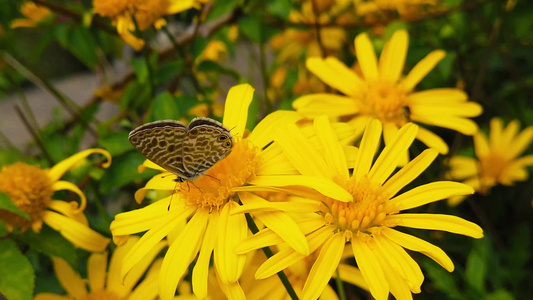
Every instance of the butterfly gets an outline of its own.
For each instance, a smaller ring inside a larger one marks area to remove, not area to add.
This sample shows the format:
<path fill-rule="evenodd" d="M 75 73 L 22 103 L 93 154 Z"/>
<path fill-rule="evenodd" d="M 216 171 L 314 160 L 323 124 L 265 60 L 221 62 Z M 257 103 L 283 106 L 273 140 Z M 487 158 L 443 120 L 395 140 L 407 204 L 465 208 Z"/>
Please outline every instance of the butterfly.
<path fill-rule="evenodd" d="M 130 132 L 129 141 L 143 156 L 168 171 L 178 176 L 177 181 L 181 182 L 194 180 L 200 176 L 219 161 L 230 154 L 233 144 L 232 136 L 229 130 L 218 121 L 208 118 L 200 117 L 192 120 L 188 126 L 179 121 L 171 120 L 162 120 L 141 125 Z"/>

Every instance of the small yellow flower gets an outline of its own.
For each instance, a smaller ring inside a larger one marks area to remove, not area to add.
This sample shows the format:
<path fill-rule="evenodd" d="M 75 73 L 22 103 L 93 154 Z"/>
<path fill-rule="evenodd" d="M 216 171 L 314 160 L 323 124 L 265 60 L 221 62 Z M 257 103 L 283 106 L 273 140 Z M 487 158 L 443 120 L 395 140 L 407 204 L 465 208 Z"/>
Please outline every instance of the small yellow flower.
<path fill-rule="evenodd" d="M 412 16 L 418 13 L 421 8 L 425 6 L 435 6 L 438 4 L 438 0 L 370 0 L 366 1 L 358 0 L 354 0 L 354 6 L 356 7 L 356 11 L 357 15 L 364 16 L 382 13 L 386 11 L 397 11 L 401 17 L 407 17 Z"/>
<path fill-rule="evenodd" d="M 376 120 L 371 121 L 366 129 L 353 164 L 348 165 L 344 150 L 326 116 L 315 118 L 314 125 L 316 136 L 314 144 L 294 125 L 288 125 L 287 133 L 274 139 L 301 174 L 331 179 L 344 188 L 353 197 L 347 201 L 340 201 L 326 196 L 318 201 L 304 198 L 297 202 L 262 203 L 252 194 L 240 198 L 255 204 L 251 205 L 244 203 L 236 212 L 275 210 L 294 211 L 297 207 L 300 214 L 308 214 L 309 217 L 299 222 L 301 230 L 307 237 L 311 253 L 320 248 L 318 256 L 310 271 L 302 291 L 302 299 L 318 299 L 340 263 L 346 244 L 351 243 L 352 253 L 373 297 L 379 300 L 387 299 L 390 291 L 397 299 L 410 299 L 413 293 L 420 293 L 423 276 L 419 266 L 404 249 L 421 252 L 434 260 L 450 272 L 454 269 L 452 261 L 441 249 L 425 241 L 394 229 L 399 226 L 423 229 L 440 230 L 479 238 L 483 236 L 482 229 L 475 224 L 454 216 L 422 213 L 400 213 L 402 211 L 456 195 L 472 194 L 474 189 L 462 183 L 442 181 L 426 184 L 398 194 L 408 184 L 424 171 L 437 156 L 437 151 L 433 149 L 426 150 L 393 175 L 399 160 L 416 137 L 418 127 L 410 122 L 402 127 L 373 163 L 381 138 L 381 123 Z M 286 247 L 267 260 L 256 272 L 256 278 L 261 279 L 270 276 L 307 257 Z M 237 252 L 272 245 L 272 234 L 269 227 L 258 236 L 254 236 L 237 247 Z M 315 202 L 321 207 L 317 210 L 311 204 Z"/>
<path fill-rule="evenodd" d="M 110 85 L 106 85 L 101 88 L 94 91 L 94 96 L 104 99 L 107 101 L 114 103 L 118 103 L 120 100 L 122 96 L 124 91 L 121 89 L 116 89 L 114 90 Z"/>
<path fill-rule="evenodd" d="M 58 163 L 50 169 L 43 169 L 20 162 L 9 166 L 4 166 L 0 172 L 0 190 L 9 196 L 13 203 L 31 217 L 29 221 L 20 216 L 8 211 L 0 209 L 0 218 L 6 222 L 6 226 L 10 231 L 17 227 L 24 231 L 30 227 L 36 232 L 40 232 L 43 222 L 58 231 L 76 246 L 89 251 L 103 251 L 110 241 L 88 227 L 88 222 L 83 212 L 86 206 L 86 198 L 82 191 L 72 182 L 58 180 L 66 171 L 91 154 L 98 153 L 105 155 L 108 161 L 102 166 L 106 168 L 111 164 L 111 157 L 108 152 L 101 149 L 89 149 L 80 152 Z M 68 190 L 80 195 L 81 201 L 79 205 L 75 202 L 68 202 L 52 199 L 53 192 L 61 190 Z"/>
<path fill-rule="evenodd" d="M 417 92 L 413 89 L 445 56 L 444 50 L 436 50 L 427 55 L 404 77 L 402 76 L 408 45 L 408 33 L 402 29 L 395 32 L 391 40 L 386 44 L 378 62 L 369 37 L 365 34 L 359 34 L 355 39 L 356 54 L 362 73 L 362 77 L 334 57 L 322 58 L 309 58 L 306 63 L 309 70 L 327 84 L 345 95 L 322 93 L 302 96 L 294 101 L 293 106 L 297 111 L 310 118 L 324 114 L 334 118 L 342 117 L 355 127 L 360 135 L 371 119 L 375 118 L 381 121 L 384 127 L 384 140 L 387 145 L 399 128 L 409 122 L 413 122 L 452 129 L 467 135 L 473 135 L 478 129 L 477 124 L 468 118 L 480 115 L 483 108 L 478 104 L 467 100 L 467 96 L 463 91 L 453 88 L 442 88 Z M 437 149 L 442 155 L 448 153 L 448 146 L 439 136 L 424 128 L 420 127 L 416 138 L 429 147 Z"/>
<path fill-rule="evenodd" d="M 162 18 L 164 15 L 175 14 L 193 7 L 197 1 L 193 0 L 131 0 L 93 0 L 93 13 L 112 19 L 113 23 L 122 39 L 136 50 L 140 50 L 144 45 L 144 41 L 131 33 L 136 29 L 135 23 L 137 21 L 138 29 L 142 31 L 147 29 L 153 25 L 158 29 L 166 25 L 166 21 Z"/>
<path fill-rule="evenodd" d="M 347 199 L 350 195 L 330 180 L 322 180 L 299 175 L 291 165 L 281 154 L 279 148 L 266 147 L 272 143 L 272 128 L 295 122 L 302 118 L 298 113 L 287 111 L 278 111 L 264 118 L 249 135 L 245 129 L 248 115 L 248 109 L 253 97 L 253 89 L 250 85 L 244 84 L 230 88 L 226 101 L 223 124 L 232 130 L 234 143 L 231 153 L 212 167 L 202 176 L 191 182 L 185 182 L 177 186 L 173 174 L 150 162 L 145 162 L 146 165 L 164 172 L 153 178 L 134 195 L 139 203 L 144 197 L 147 190 L 160 190 L 173 191 L 178 188 L 173 194 L 144 208 L 116 215 L 111 225 L 111 230 L 115 242 L 120 244 L 124 238 L 132 234 L 147 231 L 139 241 L 125 257 L 121 275 L 128 273 L 151 248 L 182 222 L 187 221 L 185 228 L 171 245 L 165 256 L 161 270 L 159 289 L 162 300 L 172 299 L 182 276 L 187 270 L 190 263 L 198 256 L 192 275 L 193 293 L 201 299 L 207 296 L 208 272 L 212 253 L 217 274 L 226 289 L 234 291 L 240 289 L 238 281 L 241 275 L 245 261 L 245 255 L 236 255 L 233 250 L 247 235 L 248 230 L 244 214 L 233 215 L 233 211 L 239 207 L 236 197 L 247 191 L 282 189 L 290 185 L 292 190 L 301 185 L 317 190 L 334 198 Z M 277 221 L 272 227 L 279 235 L 285 241 L 299 253 L 308 253 L 308 247 L 304 237 L 291 219 L 282 212 L 274 212 L 256 216 L 264 225 Z M 245 297 L 241 290 L 238 295 Z"/>
<path fill-rule="evenodd" d="M 22 6 L 20 10 L 22 14 L 25 18 L 13 20 L 11 24 L 11 28 L 30 27 L 36 27 L 38 24 L 40 22 L 49 16 L 51 12 L 48 8 L 41 6 L 36 5 L 33 1 L 26 1 Z"/>
<path fill-rule="evenodd" d="M 108 267 L 108 253 L 93 253 L 89 258 L 87 264 L 87 279 L 82 279 L 79 273 L 72 269 L 66 261 L 60 258 L 52 257 L 53 265 L 56 276 L 68 295 L 66 296 L 49 293 L 40 293 L 35 296 L 34 300 L 56 300 L 60 299 L 91 300 L 111 300 L 128 299 L 132 300 L 137 299 L 148 300 L 157 298 L 157 282 L 158 276 L 161 266 L 162 258 L 152 262 L 156 256 L 166 243 L 160 242 L 155 248 L 142 259 L 142 263 L 123 280 L 120 279 L 120 273 L 121 263 L 125 255 L 139 239 L 138 237 L 131 237 L 129 241 L 122 247 L 117 247 L 113 253 Z M 140 281 L 141 276 L 146 272 L 151 263 L 152 265 L 143 280 Z M 90 289 L 87 289 L 87 283 Z"/>
<path fill-rule="evenodd" d="M 197 61 L 208 60 L 217 61 L 221 61 L 225 59 L 225 56 L 227 51 L 226 46 L 223 42 L 215 40 L 211 40 L 201 54 L 198 56 Z"/>
<path fill-rule="evenodd" d="M 500 118 L 492 118 L 490 125 L 490 131 L 488 139 L 483 133 L 479 132 L 474 135 L 474 143 L 477 159 L 463 156 L 455 156 L 451 158 L 449 163 L 450 169 L 447 176 L 454 180 L 461 180 L 472 187 L 478 192 L 484 194 L 488 194 L 493 186 L 500 184 L 509 186 L 518 181 L 525 181 L 529 176 L 527 167 L 533 165 L 533 155 L 519 156 L 526 150 L 533 140 L 533 126 L 528 127 L 519 133 L 519 122 L 516 120 L 511 121 L 505 129 Z M 466 197 L 454 197 L 449 199 L 449 205 L 456 205 L 462 201 Z"/>

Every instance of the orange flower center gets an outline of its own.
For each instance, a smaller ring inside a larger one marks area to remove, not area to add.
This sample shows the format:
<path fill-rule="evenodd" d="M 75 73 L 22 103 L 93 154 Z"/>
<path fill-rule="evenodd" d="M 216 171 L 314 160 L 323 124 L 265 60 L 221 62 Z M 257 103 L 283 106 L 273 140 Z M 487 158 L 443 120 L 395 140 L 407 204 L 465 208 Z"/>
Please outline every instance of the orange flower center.
<path fill-rule="evenodd" d="M 369 115 L 379 119 L 383 123 L 393 123 L 399 126 L 403 126 L 408 122 L 407 113 L 407 96 L 405 91 L 399 89 L 395 83 L 383 82 L 369 83 L 365 96 L 365 97 L 362 101 L 361 110 L 361 114 Z"/>
<path fill-rule="evenodd" d="M 47 208 L 50 202 L 53 191 L 51 187 L 52 183 L 45 171 L 38 167 L 25 164 L 26 163 L 19 162 L 9 166 L 4 166 L 0 172 L 0 190 L 9 196 L 14 204 L 19 208 L 24 211 L 31 217 L 29 221 L 20 216 L 11 212 L 0 209 L 0 219 L 4 219 L 9 228 L 21 228 L 26 231 L 35 221 L 39 222 L 43 211 Z"/>
<path fill-rule="evenodd" d="M 492 153 L 480 159 L 479 163 L 481 176 L 481 180 L 482 190 L 479 192 L 485 193 L 493 186 L 500 182 L 501 176 L 507 165 L 507 161 L 503 155 L 496 153 Z"/>
<path fill-rule="evenodd" d="M 344 231 L 348 238 L 359 232 L 368 233 L 372 227 L 382 226 L 382 223 L 387 214 L 385 209 L 388 198 L 381 193 L 381 186 L 372 184 L 366 176 L 357 181 L 353 177 L 346 181 L 336 180 L 337 183 L 345 188 L 349 193 L 353 195 L 353 202 L 343 202 L 329 198 L 325 202 L 326 206 L 323 211 L 324 217 L 328 223 L 336 225 L 339 231 Z"/>
<path fill-rule="evenodd" d="M 197 205 L 199 208 L 218 209 L 224 205 L 228 200 L 235 193 L 232 188 L 244 185 L 247 179 L 255 174 L 256 165 L 258 161 L 257 155 L 259 150 L 245 139 L 240 141 L 236 141 L 230 154 L 225 158 L 218 162 L 205 173 L 204 175 L 193 181 L 181 183 L 181 189 L 179 192 L 188 205 Z"/>
<path fill-rule="evenodd" d="M 84 300 L 120 300 L 121 298 L 115 294 L 110 291 L 101 290 L 99 291 L 92 292 L 88 294 L 87 294 Z"/>

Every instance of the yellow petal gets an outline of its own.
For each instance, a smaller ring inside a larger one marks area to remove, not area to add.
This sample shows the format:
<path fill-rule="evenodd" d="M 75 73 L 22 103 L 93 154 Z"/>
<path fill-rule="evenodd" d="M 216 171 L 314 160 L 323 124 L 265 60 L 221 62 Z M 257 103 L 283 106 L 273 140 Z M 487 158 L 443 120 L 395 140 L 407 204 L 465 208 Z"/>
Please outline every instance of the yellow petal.
<path fill-rule="evenodd" d="M 67 202 L 59 200 L 53 200 L 49 202 L 48 208 L 50 209 L 60 213 L 78 222 L 87 226 L 89 225 L 88 221 L 86 217 L 83 213 L 77 213 L 78 208 L 78 204 L 75 202 Z"/>
<path fill-rule="evenodd" d="M 518 120 L 512 120 L 503 131 L 501 136 L 500 145 L 506 145 L 511 143 L 518 130 L 519 125 Z"/>
<path fill-rule="evenodd" d="M 127 253 L 138 241 L 140 237 L 134 236 L 127 238 L 123 245 L 116 248 L 113 253 L 109 262 L 109 268 L 108 266 L 106 285 L 106 290 L 111 291 L 117 295 L 125 295 L 129 292 L 123 285 L 124 281 L 120 275 L 122 264 L 123 259 Z"/>
<path fill-rule="evenodd" d="M 410 105 L 410 115 L 423 115 L 437 117 L 445 116 L 454 117 L 475 117 L 481 114 L 483 110 L 481 105 L 475 102 L 469 101 L 470 102 L 457 103 L 451 102 L 443 104 L 439 104 L 427 103 L 422 104 Z"/>
<path fill-rule="evenodd" d="M 449 163 L 450 169 L 448 173 L 451 178 L 455 180 L 463 180 L 478 174 L 478 161 L 472 158 L 468 157 L 455 156 L 450 159 Z"/>
<path fill-rule="evenodd" d="M 381 231 L 384 235 L 392 241 L 405 248 L 410 250 L 419 252 L 427 256 L 436 262 L 448 271 L 451 272 L 454 270 L 454 266 L 451 260 L 442 249 L 414 236 L 406 234 L 390 228 L 383 227 Z"/>
<path fill-rule="evenodd" d="M 135 51 L 139 51 L 144 47 L 145 43 L 143 39 L 138 38 L 130 32 L 130 28 L 132 24 L 133 25 L 131 20 L 129 16 L 127 17 L 119 17 L 119 18 L 116 25 L 117 31 L 122 40 L 132 47 Z"/>
<path fill-rule="evenodd" d="M 209 263 L 210 264 L 211 255 L 213 251 L 216 239 L 216 235 L 218 231 L 219 219 L 219 214 L 214 213 L 209 216 L 207 228 L 201 246 L 199 255 L 192 273 L 192 286 L 194 294 L 200 299 L 204 299 L 207 297 L 208 289 Z"/>
<path fill-rule="evenodd" d="M 152 299 L 156 299 L 158 295 L 158 284 L 159 274 L 162 263 L 162 259 L 157 259 L 153 264 L 145 278 L 143 280 L 127 298 L 129 300 L 139 300 Z"/>
<path fill-rule="evenodd" d="M 94 253 L 89 257 L 88 262 L 88 278 L 89 286 L 92 292 L 103 290 L 105 282 L 107 270 L 107 252 L 103 253 Z"/>
<path fill-rule="evenodd" d="M 71 156 L 58 163 L 50 169 L 48 171 L 48 175 L 52 182 L 58 181 L 61 176 L 69 169 L 73 166 L 80 161 L 84 159 L 88 156 L 95 153 L 99 153 L 107 157 L 107 162 L 103 163 L 101 167 L 107 168 L 111 163 L 111 155 L 106 151 L 102 149 L 87 149 Z"/>
<path fill-rule="evenodd" d="M 124 278 L 129 271 L 166 236 L 168 235 L 170 231 L 181 224 L 186 217 L 196 210 L 196 207 L 187 207 L 181 210 L 181 213 L 174 213 L 170 212 L 163 218 L 164 222 L 155 223 L 157 224 L 150 228 L 132 248 L 124 258 L 121 273 L 121 278 Z"/>
<path fill-rule="evenodd" d="M 344 235 L 342 232 L 338 232 L 329 238 L 323 246 L 317 259 L 311 269 L 302 291 L 302 299 L 315 299 L 319 298 L 335 271 L 340 261 L 344 249 L 345 241 Z"/>
<path fill-rule="evenodd" d="M 478 128 L 477 124 L 472 120 L 460 117 L 448 116 L 443 116 L 435 117 L 434 115 L 428 116 L 424 115 L 420 115 L 412 113 L 410 118 L 414 121 L 418 122 L 450 129 L 454 130 L 466 135 L 472 135 L 477 132 Z"/>
<path fill-rule="evenodd" d="M 490 151 L 489 144 L 485 135 L 481 132 L 478 132 L 473 135 L 474 140 L 474 147 L 476 155 L 479 158 L 483 158 L 490 154 Z"/>
<path fill-rule="evenodd" d="M 245 294 L 238 281 L 234 283 L 224 283 L 219 280 L 218 280 L 220 288 L 221 288 L 224 294 L 227 298 L 229 300 L 246 300 L 247 298 Z"/>
<path fill-rule="evenodd" d="M 408 95 L 409 106 L 421 104 L 443 104 L 452 102 L 453 103 L 459 103 L 467 101 L 468 95 L 463 91 L 459 89 L 453 88 L 437 88 L 423 91 L 415 92 Z"/>
<path fill-rule="evenodd" d="M 416 138 L 427 146 L 434 149 L 438 150 L 439 153 L 444 155 L 448 154 L 449 149 L 448 146 L 441 137 L 423 127 L 419 126 L 419 128 L 418 133 Z"/>
<path fill-rule="evenodd" d="M 375 299 L 380 300 L 386 300 L 389 293 L 389 286 L 382 268 L 379 262 L 378 258 L 366 242 L 357 237 L 353 237 L 351 240 L 352 249 L 357 265 L 368 284 L 370 292 Z"/>
<path fill-rule="evenodd" d="M 293 124 L 302 119 L 303 116 L 293 111 L 278 110 L 268 115 L 256 125 L 254 129 L 248 137 L 248 140 L 252 141 L 254 145 L 261 149 L 265 147 L 268 144 L 272 142 L 273 138 L 273 129 L 277 127 L 280 128 L 284 128 L 288 124 Z"/>
<path fill-rule="evenodd" d="M 269 212 L 257 212 L 252 215 L 256 218 L 268 228 L 275 232 L 279 236 L 291 247 L 296 251 L 304 255 L 309 255 L 309 249 L 306 238 L 300 230 L 298 226 L 285 212 L 277 211 L 273 211 Z M 239 197 L 243 205 L 248 205 L 268 203 L 269 202 L 251 193 L 239 193 Z"/>
<path fill-rule="evenodd" d="M 361 142 L 356 158 L 353 172 L 357 179 L 361 178 L 362 176 L 367 175 L 369 171 L 380 143 L 381 138 L 382 126 L 379 120 L 374 119 L 370 122 L 366 128 L 362 138 Z"/>
<path fill-rule="evenodd" d="M 209 215 L 209 211 L 202 209 L 198 209 L 194 215 L 189 221 L 180 235 L 169 248 L 164 258 L 159 277 L 159 294 L 162 300 L 169 300 L 174 298 L 176 289 L 181 278 L 185 273 L 189 265 L 195 257 L 198 251 L 206 229 Z"/>
<path fill-rule="evenodd" d="M 283 175 L 281 176 L 256 176 L 248 180 L 248 183 L 257 186 L 272 187 L 301 186 L 310 188 L 315 190 L 328 197 L 344 202 L 348 202 L 353 200 L 352 195 L 343 188 L 332 181 L 325 178 L 312 176 L 292 175 Z"/>
<path fill-rule="evenodd" d="M 81 278 L 79 274 L 72 269 L 66 261 L 60 258 L 56 257 L 52 257 L 53 264 L 55 273 L 60 283 L 69 295 L 77 299 L 83 299 L 87 296 L 87 292 L 84 281 Z"/>
<path fill-rule="evenodd" d="M 166 11 L 166 14 L 176 14 L 183 11 L 191 8 L 196 4 L 196 0 L 181 0 L 179 1 L 170 1 Z"/>
<path fill-rule="evenodd" d="M 359 111 L 359 107 L 356 101 L 351 98 L 344 96 L 334 94 L 318 93 L 301 96 L 293 102 L 293 108 L 310 119 L 322 115 L 326 115 L 330 117 L 336 117 L 357 114 Z"/>
<path fill-rule="evenodd" d="M 501 119 L 496 117 L 490 120 L 489 144 L 491 149 L 498 149 L 502 143 L 503 124 Z"/>
<path fill-rule="evenodd" d="M 247 120 L 249 106 L 253 98 L 254 88 L 248 84 L 240 84 L 242 85 L 233 86 L 228 92 L 225 105 L 223 124 L 233 132 L 233 136 L 239 137 L 243 136 Z"/>
<path fill-rule="evenodd" d="M 440 230 L 468 236 L 475 238 L 483 238 L 483 230 L 476 224 L 465 220 L 456 216 L 449 215 L 417 213 L 419 214 L 408 214 L 388 215 L 386 221 L 398 222 L 398 226 L 410 227 L 413 228 L 433 230 Z"/>
<path fill-rule="evenodd" d="M 234 283 L 240 278 L 246 259 L 245 255 L 236 255 L 234 249 L 246 238 L 248 230 L 246 219 L 244 214 L 231 215 L 233 210 L 239 206 L 235 201 L 228 201 L 220 213 L 220 217 L 217 236 L 217 239 L 214 250 L 214 263 L 218 272 L 221 281 L 225 283 Z"/>
<path fill-rule="evenodd" d="M 284 242 L 279 235 L 274 232 L 268 228 L 264 228 L 258 232 L 253 235 L 248 237 L 241 242 L 235 249 L 235 254 L 245 254 L 254 250 L 260 249 L 266 247 L 280 244 Z"/>
<path fill-rule="evenodd" d="M 56 230 L 76 246 L 86 250 L 96 252 L 103 251 L 107 246 L 110 240 L 101 235 L 87 226 L 60 214 L 50 211 L 45 211 L 43 214 L 43 221 Z"/>
<path fill-rule="evenodd" d="M 57 181 L 52 184 L 52 189 L 55 191 L 64 190 L 68 190 L 73 192 L 77 194 L 80 198 L 80 204 L 78 209 L 72 210 L 72 214 L 77 214 L 83 212 L 86 207 L 86 205 L 87 201 L 85 196 L 81 190 L 74 184 L 70 182 L 66 181 Z"/>
<path fill-rule="evenodd" d="M 322 146 L 323 152 L 323 156 L 327 165 L 332 171 L 335 177 L 338 176 L 343 179 L 348 179 L 349 177 L 348 167 L 344 153 L 343 147 L 341 146 L 328 118 L 325 116 L 319 116 L 314 121 L 314 127 L 317 136 Z"/>
<path fill-rule="evenodd" d="M 445 57 L 446 53 L 442 50 L 434 50 L 416 64 L 406 77 L 401 81 L 400 86 L 406 91 L 411 91 L 432 69 Z"/>
<path fill-rule="evenodd" d="M 506 157 L 510 158 L 514 158 L 517 157 L 523 153 L 528 147 L 531 143 L 533 139 L 533 126 L 531 126 L 525 129 L 513 139 L 512 144 L 509 148 L 507 152 L 504 152 Z"/>
<path fill-rule="evenodd" d="M 367 34 L 362 32 L 361 34 L 357 35 L 354 42 L 356 51 L 357 60 L 361 67 L 362 72 L 366 81 L 369 82 L 373 82 L 379 79 L 377 61 L 376 55 L 374 51 L 373 46 Z"/>
<path fill-rule="evenodd" d="M 306 60 L 306 65 L 309 70 L 323 81 L 323 82 L 348 96 L 352 96 L 360 93 L 360 86 L 363 84 L 361 80 L 353 71 L 349 69 L 341 62 L 337 58 L 331 57 L 324 59 L 316 57 L 311 57 Z"/>
<path fill-rule="evenodd" d="M 436 181 L 438 182 L 433 182 L 420 186 L 414 188 L 390 200 L 389 202 L 395 211 L 401 211 L 420 206 L 446 198 L 459 195 L 466 195 L 475 193 L 473 188 L 462 183 L 450 181 Z"/>
<path fill-rule="evenodd" d="M 387 145 L 383 150 L 377 159 L 369 173 L 369 176 L 372 180 L 381 184 L 387 179 L 394 170 L 414 140 L 419 127 L 412 123 L 408 123 L 399 130 L 391 144 Z"/>
<path fill-rule="evenodd" d="M 19 18 L 21 19 L 16 19 L 11 22 L 10 27 L 11 28 L 15 29 L 16 28 L 30 28 L 37 27 L 38 23 L 35 21 L 31 19 L 25 19 Z"/>
<path fill-rule="evenodd" d="M 386 44 L 381 54 L 379 62 L 379 70 L 380 80 L 387 82 L 397 82 L 402 74 L 403 69 L 407 52 L 409 39 L 407 31 L 403 30 L 397 30 Z"/>
<path fill-rule="evenodd" d="M 365 290 L 369 291 L 368 283 L 367 282 L 364 278 L 360 270 L 357 268 L 353 266 L 341 263 L 340 263 L 338 267 L 338 270 L 341 280 L 350 283 L 359 287 Z"/>
<path fill-rule="evenodd" d="M 259 160 L 256 166 L 255 174 L 260 176 L 265 175 L 277 175 L 281 174 L 288 175 L 296 175 L 300 173 L 298 171 L 287 158 L 280 147 L 274 144 L 272 144 L 264 150 L 260 152 L 259 156 Z"/>

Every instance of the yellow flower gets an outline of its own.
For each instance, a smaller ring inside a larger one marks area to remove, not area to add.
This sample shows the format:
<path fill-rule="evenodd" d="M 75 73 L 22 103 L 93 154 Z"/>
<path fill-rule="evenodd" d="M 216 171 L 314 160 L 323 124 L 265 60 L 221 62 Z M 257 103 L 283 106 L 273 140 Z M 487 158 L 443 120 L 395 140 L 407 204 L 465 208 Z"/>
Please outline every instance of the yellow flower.
<path fill-rule="evenodd" d="M 118 103 L 120 100 L 122 96 L 124 91 L 121 89 L 114 89 L 109 85 L 104 85 L 103 87 L 94 91 L 94 97 L 98 97 L 113 103 Z"/>
<path fill-rule="evenodd" d="M 419 123 L 452 129 L 467 135 L 473 135 L 478 129 L 476 123 L 467 118 L 477 116 L 483 111 L 479 104 L 467 100 L 467 96 L 462 90 L 451 88 L 443 88 L 414 92 L 415 87 L 435 66 L 445 55 L 443 50 L 435 50 L 422 59 L 405 77 L 401 76 L 407 52 L 408 35 L 405 30 L 396 31 L 390 41 L 386 44 L 378 62 L 370 40 L 366 34 L 360 34 L 355 39 L 356 55 L 363 74 L 362 78 L 334 57 L 308 59 L 306 63 L 309 70 L 330 86 L 342 92 L 345 96 L 323 93 L 303 96 L 295 100 L 293 107 L 299 112 L 311 118 L 323 114 L 333 117 L 346 117 L 360 134 L 371 119 L 376 118 L 383 122 L 385 143 L 389 143 L 400 127 L 411 121 Z M 417 138 L 429 147 L 437 149 L 442 155 L 448 153 L 448 146 L 439 136 L 424 128 L 419 128 Z"/>
<path fill-rule="evenodd" d="M 490 131 L 488 139 L 483 133 L 479 132 L 474 135 L 474 143 L 477 159 L 463 156 L 455 156 L 451 158 L 449 163 L 450 169 L 447 176 L 454 180 L 460 180 L 472 187 L 478 192 L 484 194 L 488 194 L 493 186 L 500 184 L 509 186 L 518 181 L 525 181 L 529 176 L 527 167 L 533 165 L 533 155 L 519 156 L 526 150 L 533 140 L 533 126 L 528 127 L 519 133 L 519 122 L 516 120 L 511 121 L 505 129 L 500 118 L 492 118 L 490 125 Z M 453 197 L 449 199 L 449 205 L 456 205 L 462 201 L 466 197 Z"/>
<path fill-rule="evenodd" d="M 193 0 L 93 0 L 93 12 L 102 16 L 107 17 L 112 19 L 113 23 L 122 39 L 136 50 L 140 50 L 144 45 L 144 41 L 131 33 L 136 30 L 135 21 L 140 31 L 145 30 L 153 25 L 158 29 L 166 25 L 166 21 L 162 18 L 164 15 L 175 14 L 193 7 L 197 1 Z"/>
<path fill-rule="evenodd" d="M 400 15 L 404 17 L 411 16 L 417 14 L 420 9 L 424 6 L 436 6 L 438 1 L 436 0 L 372 0 L 366 1 L 358 0 L 354 0 L 354 4 L 356 8 L 357 15 L 363 16 L 364 15 L 369 15 L 379 13 L 386 11 L 396 10 Z"/>
<path fill-rule="evenodd" d="M 36 5 L 33 1 L 26 1 L 22 6 L 20 10 L 22 14 L 25 18 L 13 20 L 11 24 L 11 28 L 30 27 L 37 27 L 38 23 L 48 17 L 52 13 L 48 8 Z"/>
<path fill-rule="evenodd" d="M 338 266 L 347 243 L 351 243 L 352 253 L 373 297 L 379 300 L 388 298 L 389 291 L 398 299 L 411 299 L 411 293 L 419 293 L 423 278 L 420 268 L 404 249 L 421 252 L 434 260 L 451 273 L 454 268 L 452 261 L 441 249 L 423 240 L 392 228 L 399 226 L 422 229 L 441 230 L 478 238 L 483 236 L 482 229 L 475 224 L 454 216 L 422 213 L 399 213 L 404 210 L 416 207 L 455 195 L 472 194 L 474 189 L 461 183 L 442 181 L 422 185 L 397 195 L 399 191 L 421 174 L 437 156 L 437 150 L 427 149 L 392 176 L 398 162 L 414 140 L 417 133 L 417 126 L 409 123 L 402 127 L 372 164 L 380 142 L 382 127 L 380 121 L 372 120 L 366 129 L 354 163 L 348 166 L 345 154 L 327 117 L 322 116 L 315 119 L 316 142 L 314 146 L 294 124 L 287 127 L 287 133 L 274 139 L 301 174 L 331 179 L 344 188 L 353 197 L 347 202 L 324 197 L 320 201 L 303 199 L 298 203 L 270 203 L 260 206 L 259 202 L 248 208 L 246 202 L 237 212 L 269 210 L 291 210 L 299 206 L 299 213 L 316 213 L 299 224 L 307 237 L 310 251 L 321 249 L 302 290 L 302 299 L 315 299 L 319 297 Z M 256 279 L 266 278 L 307 257 L 286 247 L 267 260 L 256 272 Z M 239 246 L 237 250 L 249 249 L 250 244 L 256 248 L 272 245 L 268 228 L 258 237 L 254 236 Z M 303 203 L 316 202 L 321 208 L 314 210 L 310 204 L 306 209 Z M 250 198 L 256 197 L 249 193 Z M 263 238 L 263 243 L 257 240 Z"/>
<path fill-rule="evenodd" d="M 215 40 L 211 40 L 201 54 L 197 57 L 197 62 L 204 60 L 221 61 L 225 59 L 225 56 L 227 51 L 226 46 L 223 42 Z"/>
<path fill-rule="evenodd" d="M 234 142 L 231 153 L 208 170 L 205 175 L 191 182 L 183 182 L 174 194 L 141 209 L 116 215 L 111 225 L 111 230 L 115 242 L 120 244 L 125 237 L 139 232 L 147 231 L 140 240 L 125 257 L 122 272 L 123 277 L 158 242 L 183 221 L 187 221 L 185 228 L 171 245 L 165 256 L 161 270 L 159 287 L 160 297 L 164 300 L 172 298 L 182 275 L 186 272 L 190 263 L 198 256 L 192 275 L 192 283 L 194 294 L 200 298 L 205 298 L 207 294 L 208 271 L 212 251 L 214 259 L 213 265 L 226 290 L 242 299 L 244 295 L 238 283 L 245 261 L 245 255 L 236 255 L 233 250 L 247 235 L 248 230 L 244 214 L 233 215 L 233 211 L 240 206 L 234 197 L 248 191 L 281 189 L 289 185 L 294 190 L 299 186 L 307 186 L 335 198 L 347 199 L 351 196 L 340 187 L 331 181 L 301 176 L 283 156 L 279 148 L 267 147 L 272 141 L 272 131 L 274 127 L 296 122 L 302 117 L 295 112 L 285 111 L 278 111 L 264 118 L 249 135 L 245 135 L 248 109 L 253 96 L 253 88 L 246 84 L 230 88 L 226 101 L 223 125 L 232 130 Z M 299 253 L 308 254 L 308 247 L 305 238 L 292 220 L 282 212 L 273 212 L 255 216 L 264 224 L 270 224 L 277 220 L 271 227 L 284 240 Z M 134 195 L 139 203 L 144 197 L 148 189 L 173 191 L 177 186 L 171 173 L 149 162 L 144 164 L 164 172 L 153 178 Z"/>
<path fill-rule="evenodd" d="M 146 271 L 158 253 L 163 247 L 165 243 L 161 242 L 154 249 L 143 258 L 141 263 L 123 280 L 120 279 L 120 272 L 121 262 L 124 256 L 139 238 L 137 237 L 131 237 L 129 241 L 122 247 L 117 247 L 112 255 L 108 268 L 108 253 L 94 253 L 89 257 L 87 265 L 87 279 L 82 279 L 79 273 L 72 269 L 66 261 L 60 258 L 52 257 L 53 265 L 56 276 L 68 295 L 66 296 L 49 293 L 41 293 L 36 295 L 34 300 L 65 300 L 69 299 L 82 300 L 106 300 L 133 299 L 145 300 L 156 299 L 157 295 L 157 280 L 161 265 L 161 259 L 155 260 L 142 281 L 139 280 Z M 87 288 L 86 284 L 90 286 L 90 292 Z"/>
<path fill-rule="evenodd" d="M 102 166 L 106 168 L 111 164 L 111 157 L 107 151 L 100 149 L 89 149 L 80 152 L 58 163 L 50 169 L 43 169 L 20 162 L 9 166 L 4 166 L 0 172 L 0 190 L 9 196 L 14 204 L 30 216 L 30 220 L 8 211 L 0 209 L 0 218 L 6 222 L 6 226 L 10 232 L 14 228 L 20 228 L 24 231 L 31 227 L 36 232 L 40 232 L 43 222 L 59 232 L 68 240 L 76 246 L 89 251 L 103 251 L 110 240 L 106 238 L 89 228 L 87 219 L 83 213 L 86 206 L 86 198 L 82 191 L 73 183 L 59 180 L 64 173 L 78 162 L 82 160 L 92 153 L 99 153 L 105 155 L 108 161 Z M 68 190 L 80 195 L 81 201 L 79 205 L 75 202 L 68 202 L 52 199 L 53 192 L 61 190 Z"/>

